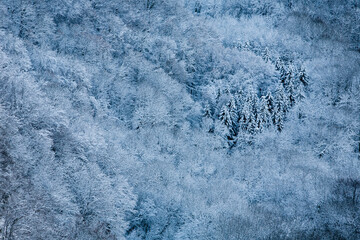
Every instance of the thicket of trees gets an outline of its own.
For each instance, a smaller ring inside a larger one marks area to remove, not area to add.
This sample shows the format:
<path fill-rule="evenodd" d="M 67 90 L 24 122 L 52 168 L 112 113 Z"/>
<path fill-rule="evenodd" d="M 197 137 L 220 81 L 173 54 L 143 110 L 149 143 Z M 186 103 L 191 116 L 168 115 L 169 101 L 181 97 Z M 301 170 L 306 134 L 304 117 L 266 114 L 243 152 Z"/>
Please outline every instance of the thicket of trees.
<path fill-rule="evenodd" d="M 57 1 L 1 0 L 0 8 L 0 239 L 272 239 L 360 239 L 360 211 L 360 59 L 358 51 L 358 19 L 359 5 L 354 1 L 288 1 L 228 0 L 220 1 L 190 0 L 174 1 L 152 0 L 87 0 Z"/>
<path fill-rule="evenodd" d="M 241 141 L 244 140 L 244 133 L 252 135 L 262 132 L 263 130 L 273 126 L 279 131 L 283 129 L 286 116 L 290 109 L 305 98 L 309 80 L 305 70 L 302 68 L 295 69 L 292 65 L 286 65 L 279 60 L 276 63 L 276 68 L 279 72 L 279 78 L 274 95 L 269 91 L 264 95 L 259 96 L 252 88 L 245 90 L 231 90 L 227 88 L 222 90 L 217 89 L 216 103 L 220 103 L 219 99 L 225 95 L 228 100 L 220 109 L 218 117 L 222 124 L 226 126 L 225 136 L 229 141 L 232 146 L 237 140 Z M 213 123 L 216 118 L 212 113 L 208 103 L 204 110 L 204 117 L 213 119 Z M 264 60 L 268 61 L 268 52 L 265 48 L 265 55 Z M 215 127 L 210 125 L 209 131 L 212 132 Z M 215 104 L 215 109 L 220 107 Z"/>

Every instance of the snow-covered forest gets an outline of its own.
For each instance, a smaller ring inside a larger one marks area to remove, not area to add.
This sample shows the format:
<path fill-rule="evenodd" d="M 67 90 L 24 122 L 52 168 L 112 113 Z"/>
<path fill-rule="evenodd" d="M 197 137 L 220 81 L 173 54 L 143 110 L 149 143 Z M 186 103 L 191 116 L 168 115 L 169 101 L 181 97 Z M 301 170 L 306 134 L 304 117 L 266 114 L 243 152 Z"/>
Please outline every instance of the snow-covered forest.
<path fill-rule="evenodd" d="M 181 240 L 290 239 L 360 239 L 360 0 L 52 0 L 0 0 L 0 240 L 112 239 Z"/>

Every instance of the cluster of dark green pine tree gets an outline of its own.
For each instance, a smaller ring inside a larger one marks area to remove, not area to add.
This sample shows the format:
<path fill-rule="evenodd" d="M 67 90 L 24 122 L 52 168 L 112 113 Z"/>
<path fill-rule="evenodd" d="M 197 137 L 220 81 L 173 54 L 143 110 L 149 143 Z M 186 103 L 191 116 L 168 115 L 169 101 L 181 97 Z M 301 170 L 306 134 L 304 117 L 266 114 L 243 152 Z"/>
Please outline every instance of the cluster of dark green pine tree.
<path fill-rule="evenodd" d="M 232 145 L 245 135 L 253 135 L 259 133 L 272 126 L 279 131 L 282 131 L 287 114 L 291 108 L 295 106 L 297 102 L 302 101 L 306 95 L 308 83 L 308 78 L 304 67 L 295 67 L 292 62 L 286 62 L 279 58 L 274 62 L 275 67 L 279 74 L 279 78 L 276 89 L 273 93 L 270 90 L 264 95 L 253 89 L 233 91 L 227 87 L 223 90 L 217 89 L 216 104 L 219 104 L 219 99 L 225 94 L 229 100 L 219 108 L 220 110 L 217 114 L 213 111 L 209 104 L 205 106 L 204 117 L 215 120 L 217 119 L 226 127 L 224 135 Z M 267 53 L 267 48 L 264 55 L 264 60 L 269 59 Z M 214 125 L 208 130 L 213 133 Z"/>

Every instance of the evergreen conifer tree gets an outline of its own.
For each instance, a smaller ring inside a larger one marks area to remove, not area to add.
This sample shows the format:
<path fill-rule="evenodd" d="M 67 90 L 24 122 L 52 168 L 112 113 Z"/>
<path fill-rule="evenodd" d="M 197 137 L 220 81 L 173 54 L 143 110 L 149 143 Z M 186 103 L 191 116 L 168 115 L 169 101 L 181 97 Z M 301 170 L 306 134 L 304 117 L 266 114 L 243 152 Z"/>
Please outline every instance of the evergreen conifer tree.
<path fill-rule="evenodd" d="M 238 117 L 237 114 L 238 114 L 237 111 L 234 98 L 231 98 L 227 104 L 222 107 L 219 118 L 222 124 L 223 124 L 228 128 L 229 132 L 229 138 L 233 139 L 233 137 L 237 135 L 237 125 L 236 121 Z"/>
<path fill-rule="evenodd" d="M 254 91 L 250 90 L 243 105 L 242 112 L 241 110 L 239 121 L 241 129 L 242 129 L 252 134 L 256 132 L 257 128 L 257 97 Z"/>
<path fill-rule="evenodd" d="M 203 116 L 209 118 L 213 117 L 212 116 L 212 111 L 209 103 L 207 103 L 204 108 L 204 112 Z"/>
<path fill-rule="evenodd" d="M 268 48 L 266 47 L 263 53 L 263 56 L 262 56 L 265 62 L 269 62 L 270 60 L 270 54 Z"/>
<path fill-rule="evenodd" d="M 298 74 L 299 79 L 301 83 L 305 86 L 309 85 L 308 84 L 308 77 L 304 68 L 301 67 Z"/>
<path fill-rule="evenodd" d="M 280 82 L 276 90 L 275 102 L 275 106 L 273 118 L 274 125 L 276 126 L 279 131 L 283 130 L 283 126 L 287 111 L 288 111 L 288 104 L 287 97 L 283 86 Z"/>
<path fill-rule="evenodd" d="M 233 122 L 231 118 L 230 110 L 227 105 L 224 105 L 221 109 L 220 116 L 219 114 L 219 119 L 223 125 L 225 125 L 229 131 L 230 134 L 230 128 L 231 130 L 233 126 Z"/>
<path fill-rule="evenodd" d="M 278 57 L 275 63 L 275 69 L 278 71 L 280 71 L 283 65 L 283 63 L 281 59 L 279 58 Z"/>
<path fill-rule="evenodd" d="M 273 115 L 275 106 L 274 103 L 274 99 L 270 91 L 269 91 L 266 96 L 265 98 L 266 100 L 266 104 L 268 109 L 271 116 Z"/>
<path fill-rule="evenodd" d="M 269 110 L 268 107 L 267 100 L 265 96 L 262 96 L 260 99 L 258 109 L 257 119 L 258 127 L 258 128 L 260 132 L 263 128 L 267 128 L 269 125 L 271 119 L 271 115 Z"/>

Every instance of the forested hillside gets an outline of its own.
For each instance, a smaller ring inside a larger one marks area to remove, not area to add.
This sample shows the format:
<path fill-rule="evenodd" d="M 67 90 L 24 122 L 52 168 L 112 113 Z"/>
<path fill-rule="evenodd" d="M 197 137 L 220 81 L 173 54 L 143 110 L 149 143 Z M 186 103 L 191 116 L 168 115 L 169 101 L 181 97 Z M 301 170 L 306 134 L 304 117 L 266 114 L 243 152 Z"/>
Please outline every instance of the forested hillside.
<path fill-rule="evenodd" d="M 83 240 L 130 239 L 160 240 L 211 239 L 360 239 L 360 2 L 356 0 L 298 0 L 108 0 L 0 0 L 0 240 L 69 239 Z"/>

